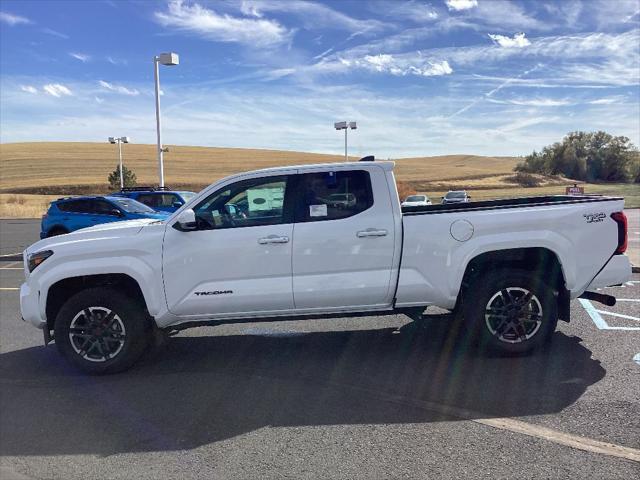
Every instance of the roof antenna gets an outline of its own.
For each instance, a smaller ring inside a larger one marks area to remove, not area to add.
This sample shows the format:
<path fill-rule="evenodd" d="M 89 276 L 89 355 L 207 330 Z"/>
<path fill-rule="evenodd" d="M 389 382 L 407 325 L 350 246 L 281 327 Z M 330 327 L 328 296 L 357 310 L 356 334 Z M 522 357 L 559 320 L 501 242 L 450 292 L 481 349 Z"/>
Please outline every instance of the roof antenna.
<path fill-rule="evenodd" d="M 371 162 L 375 161 L 375 157 L 372 155 L 367 156 L 363 157 L 358 161 L 363 162 Z"/>

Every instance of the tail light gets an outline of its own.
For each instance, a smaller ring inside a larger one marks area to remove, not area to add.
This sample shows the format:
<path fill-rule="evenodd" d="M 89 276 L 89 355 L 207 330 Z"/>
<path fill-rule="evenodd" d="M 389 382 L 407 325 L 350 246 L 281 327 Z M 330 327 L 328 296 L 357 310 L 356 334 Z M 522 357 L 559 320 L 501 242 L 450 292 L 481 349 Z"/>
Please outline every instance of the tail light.
<path fill-rule="evenodd" d="M 617 223 L 618 229 L 618 244 L 614 254 L 622 254 L 626 251 L 627 247 L 627 243 L 628 238 L 627 233 L 627 218 L 624 212 L 615 212 L 611 214 L 611 218 Z"/>

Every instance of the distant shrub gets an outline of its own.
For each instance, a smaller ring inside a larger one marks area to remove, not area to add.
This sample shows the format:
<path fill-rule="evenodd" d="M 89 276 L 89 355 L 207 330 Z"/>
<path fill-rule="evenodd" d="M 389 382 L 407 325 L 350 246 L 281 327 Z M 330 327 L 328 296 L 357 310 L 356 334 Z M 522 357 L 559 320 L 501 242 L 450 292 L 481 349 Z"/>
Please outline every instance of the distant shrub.
<path fill-rule="evenodd" d="M 136 184 L 136 177 L 135 173 L 124 165 L 123 164 L 122 172 L 123 170 L 124 186 L 125 188 L 134 187 Z M 115 170 L 109 174 L 108 179 L 110 189 L 120 189 L 120 170 L 118 165 Z"/>
<path fill-rule="evenodd" d="M 621 136 L 615 137 L 603 131 L 593 132 L 578 132 L 568 133 L 561 141 L 545 147 L 539 152 L 534 151 L 515 167 L 516 172 L 538 173 L 544 175 L 562 175 L 571 179 L 590 181 L 621 182 L 634 181 L 635 165 L 638 161 L 638 150 L 627 137 Z"/>
<path fill-rule="evenodd" d="M 9 204 L 13 204 L 24 205 L 26 201 L 24 197 L 21 197 L 16 195 L 12 195 L 7 198 L 6 203 Z"/>
<path fill-rule="evenodd" d="M 513 176 L 506 178 L 505 180 L 510 183 L 515 183 L 523 187 L 529 188 L 533 187 L 537 187 L 541 185 L 541 180 L 533 175 L 529 173 L 519 171 Z"/>

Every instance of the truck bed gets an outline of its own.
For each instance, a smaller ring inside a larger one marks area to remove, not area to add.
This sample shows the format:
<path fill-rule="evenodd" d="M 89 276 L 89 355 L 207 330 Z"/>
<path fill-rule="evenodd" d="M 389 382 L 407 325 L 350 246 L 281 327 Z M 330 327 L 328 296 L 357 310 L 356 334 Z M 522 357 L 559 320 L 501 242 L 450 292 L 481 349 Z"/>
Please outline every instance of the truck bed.
<path fill-rule="evenodd" d="M 402 211 L 404 215 L 411 215 L 434 214 L 451 212 L 488 210 L 529 207 L 564 204 L 573 204 L 608 201 L 615 200 L 623 200 L 623 197 L 615 197 L 591 195 L 554 195 L 550 196 L 538 196 L 511 198 L 460 203 L 444 204 L 438 204 L 426 206 L 414 206 L 402 207 Z"/>

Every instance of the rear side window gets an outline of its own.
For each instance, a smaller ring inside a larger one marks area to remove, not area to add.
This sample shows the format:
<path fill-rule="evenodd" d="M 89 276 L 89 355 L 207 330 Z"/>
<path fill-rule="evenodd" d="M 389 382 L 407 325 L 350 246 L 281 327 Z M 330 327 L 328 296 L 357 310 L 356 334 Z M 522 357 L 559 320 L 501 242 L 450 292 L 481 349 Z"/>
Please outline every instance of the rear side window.
<path fill-rule="evenodd" d="M 150 207 L 152 207 L 157 206 L 156 195 L 152 194 L 141 194 L 135 199 L 138 201 Z"/>
<path fill-rule="evenodd" d="M 90 213 L 90 205 L 89 200 L 71 200 L 69 201 L 59 202 L 57 205 L 58 209 L 63 212 L 74 213 Z"/>
<path fill-rule="evenodd" d="M 332 220 L 346 218 L 360 213 L 373 206 L 373 197 L 369 172 L 362 170 L 352 170 L 303 174 L 299 175 L 299 195 L 296 210 L 296 222 L 306 222 Z"/>

